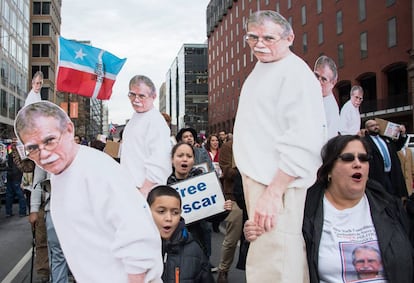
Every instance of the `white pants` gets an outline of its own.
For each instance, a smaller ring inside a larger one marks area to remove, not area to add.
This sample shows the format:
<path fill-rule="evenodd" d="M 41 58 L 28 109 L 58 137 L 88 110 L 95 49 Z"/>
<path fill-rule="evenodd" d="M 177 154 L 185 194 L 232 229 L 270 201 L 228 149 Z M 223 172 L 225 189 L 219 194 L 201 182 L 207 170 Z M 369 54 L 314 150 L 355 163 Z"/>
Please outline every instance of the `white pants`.
<path fill-rule="evenodd" d="M 306 193 L 306 189 L 302 188 L 289 188 L 285 193 L 283 199 L 283 205 L 277 218 L 277 222 L 276 227 L 260 236 L 260 237 L 250 244 L 246 264 L 246 278 L 248 283 L 265 282 L 288 283 L 309 283 L 309 277 L 305 245 L 302 234 L 302 228 L 304 204 Z M 267 187 L 242 174 L 244 192 L 249 219 L 253 219 L 257 200 Z"/>

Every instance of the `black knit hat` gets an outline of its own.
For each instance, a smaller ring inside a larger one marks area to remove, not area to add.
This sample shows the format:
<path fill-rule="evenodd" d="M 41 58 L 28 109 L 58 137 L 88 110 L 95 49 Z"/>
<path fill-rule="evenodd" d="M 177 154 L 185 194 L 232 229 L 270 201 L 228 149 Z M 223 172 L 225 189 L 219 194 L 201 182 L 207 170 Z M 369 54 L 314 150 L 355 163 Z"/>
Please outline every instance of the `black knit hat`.
<path fill-rule="evenodd" d="M 184 132 L 187 132 L 188 131 L 192 133 L 193 137 L 195 142 L 197 142 L 197 134 L 196 129 L 188 127 L 190 128 L 185 128 L 179 129 L 181 130 L 177 133 L 176 138 L 177 142 L 183 141 L 182 140 L 182 134 L 183 136 Z"/>

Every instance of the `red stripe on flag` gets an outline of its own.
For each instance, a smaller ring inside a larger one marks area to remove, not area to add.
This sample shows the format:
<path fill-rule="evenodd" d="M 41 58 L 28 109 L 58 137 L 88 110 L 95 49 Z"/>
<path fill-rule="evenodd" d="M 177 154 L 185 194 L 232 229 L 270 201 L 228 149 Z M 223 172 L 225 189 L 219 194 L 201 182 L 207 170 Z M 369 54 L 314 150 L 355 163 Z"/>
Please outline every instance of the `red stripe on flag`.
<path fill-rule="evenodd" d="M 115 82 L 116 81 L 106 78 L 104 78 L 102 83 L 101 88 L 98 94 L 97 98 L 103 100 L 109 100 L 112 93 L 112 89 Z"/>
<path fill-rule="evenodd" d="M 58 70 L 57 83 L 56 83 L 58 91 L 67 92 L 84 96 L 88 97 L 92 97 L 95 88 L 96 82 L 96 75 L 94 74 L 60 66 Z M 103 81 L 99 92 L 97 98 L 103 100 L 108 100 L 112 93 L 112 88 L 115 82 L 115 81 L 107 78 L 103 78 Z"/>

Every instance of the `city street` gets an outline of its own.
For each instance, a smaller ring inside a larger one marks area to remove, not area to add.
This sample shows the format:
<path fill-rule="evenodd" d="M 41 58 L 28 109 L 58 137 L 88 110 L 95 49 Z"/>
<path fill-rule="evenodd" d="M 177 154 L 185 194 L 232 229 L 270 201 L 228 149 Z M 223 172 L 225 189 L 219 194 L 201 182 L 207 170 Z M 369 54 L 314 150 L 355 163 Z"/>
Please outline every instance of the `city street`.
<path fill-rule="evenodd" d="M 5 218 L 5 209 L 3 203 L 0 208 L 0 283 L 30 283 L 30 276 L 32 249 L 32 238 L 31 227 L 28 221 L 27 217 L 19 217 L 17 211 L 17 204 L 14 205 L 14 211 L 15 215 L 9 218 Z M 214 266 L 218 266 L 220 258 L 220 254 L 221 244 L 223 240 L 223 233 L 213 233 L 212 234 L 212 251 L 211 262 Z M 228 277 L 230 283 L 245 283 L 245 272 L 235 268 L 238 258 L 238 250 Z M 222 222 L 221 232 L 225 230 Z M 33 282 L 35 282 L 36 276 L 34 273 Z M 217 278 L 217 273 L 214 273 L 214 277 Z"/>
<path fill-rule="evenodd" d="M 18 205 L 14 203 L 13 212 L 15 215 L 9 218 L 5 217 L 5 205 L 1 203 L 0 212 L 0 283 L 7 283 L 30 282 L 30 271 L 32 239 L 31 226 L 28 221 L 27 217 L 18 217 Z"/>

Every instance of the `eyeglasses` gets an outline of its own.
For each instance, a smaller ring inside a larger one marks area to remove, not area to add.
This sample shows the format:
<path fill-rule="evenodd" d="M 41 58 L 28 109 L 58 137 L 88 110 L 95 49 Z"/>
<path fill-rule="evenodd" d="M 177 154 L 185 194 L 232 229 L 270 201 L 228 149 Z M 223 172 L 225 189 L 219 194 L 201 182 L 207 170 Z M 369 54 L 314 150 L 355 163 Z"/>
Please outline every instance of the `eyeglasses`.
<path fill-rule="evenodd" d="M 128 92 L 128 97 L 134 100 L 138 97 L 141 100 L 145 100 L 151 96 L 148 96 L 144 94 L 137 94 L 133 92 L 129 91 L 131 92 Z"/>
<path fill-rule="evenodd" d="M 46 150 L 50 152 L 51 151 L 55 150 L 58 145 L 59 145 L 62 135 L 58 136 L 60 137 L 56 137 L 52 136 L 45 139 L 41 145 L 36 144 L 34 145 L 29 145 L 25 146 L 25 150 L 26 156 L 33 157 L 41 151 L 39 150 Z"/>
<path fill-rule="evenodd" d="M 371 158 L 372 157 L 368 154 L 364 153 L 359 153 L 356 155 L 355 155 L 351 153 L 344 153 L 340 155 L 339 154 L 338 158 L 345 162 L 353 162 L 355 159 L 356 158 L 361 162 L 368 162 Z"/>
<path fill-rule="evenodd" d="M 264 45 L 272 45 L 276 43 L 282 39 L 282 38 L 277 39 L 271 36 L 258 37 L 258 36 L 251 34 L 246 34 L 244 37 L 244 39 L 247 43 L 252 44 L 257 44 L 257 42 L 261 39 Z"/>
<path fill-rule="evenodd" d="M 330 81 L 329 79 L 325 77 L 318 74 L 319 73 L 314 72 L 315 75 L 317 79 L 323 83 L 326 83 Z"/>

